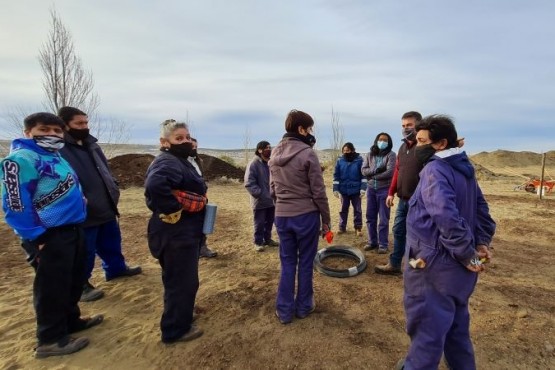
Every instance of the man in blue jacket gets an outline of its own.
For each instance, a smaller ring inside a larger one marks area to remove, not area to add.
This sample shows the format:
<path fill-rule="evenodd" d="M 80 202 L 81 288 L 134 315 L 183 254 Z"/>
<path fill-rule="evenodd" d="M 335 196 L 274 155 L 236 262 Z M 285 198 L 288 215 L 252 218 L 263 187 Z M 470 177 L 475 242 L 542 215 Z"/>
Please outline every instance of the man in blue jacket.
<path fill-rule="evenodd" d="M 270 246 L 275 247 L 279 245 L 276 241 L 272 240 L 271 236 L 275 215 L 275 206 L 272 198 L 270 194 L 270 188 L 269 181 L 270 175 L 268 163 L 271 153 L 271 147 L 269 141 L 262 141 L 257 144 L 255 151 L 255 156 L 248 165 L 244 177 L 244 185 L 251 197 L 251 205 L 253 209 L 254 219 L 254 246 L 255 250 L 260 252 L 264 250 L 266 246 Z"/>
<path fill-rule="evenodd" d="M 101 290 L 97 289 L 89 282 L 94 266 L 95 253 L 101 258 L 106 280 L 108 281 L 119 277 L 136 275 L 142 273 L 141 266 L 131 267 L 127 266 L 122 252 L 121 239 L 121 233 L 118 221 L 119 213 L 117 207 L 120 195 L 118 186 L 111 173 L 105 156 L 97 142 L 96 138 L 89 134 L 87 114 L 74 107 L 61 107 L 58 112 L 58 116 L 66 123 L 66 131 L 64 136 L 66 144 L 60 153 L 70 164 L 80 178 L 85 196 L 89 201 L 87 205 L 87 218 L 83 224 L 87 249 L 86 280 L 81 301 L 85 302 L 100 299 L 104 294 Z"/>
<path fill-rule="evenodd" d="M 22 238 L 22 246 L 27 255 L 27 260 L 36 271 L 33 286 L 33 299 L 36 316 L 38 345 L 35 354 L 37 358 L 70 354 L 87 346 L 89 342 L 85 337 L 73 338 L 68 335 L 102 323 L 103 316 L 99 315 L 88 318 L 80 318 L 79 300 L 84 282 L 85 252 L 81 223 L 86 219 L 86 200 L 83 195 L 77 175 L 67 162 L 57 152 L 63 147 L 63 121 L 52 113 L 36 113 L 24 118 L 24 138 L 13 140 L 10 153 L 1 163 L 0 175 L 2 180 L 2 204 L 6 222 Z"/>
<path fill-rule="evenodd" d="M 415 154 L 419 162 L 424 166 L 420 174 L 420 180 L 409 202 L 405 257 L 408 262 L 404 270 L 404 302 L 407 324 L 407 332 L 412 340 L 404 364 L 404 369 L 437 369 L 443 354 L 450 369 L 476 369 L 469 329 L 469 319 L 468 302 L 477 282 L 478 274 L 484 267 L 482 263 L 491 260 L 492 254 L 490 245 L 496 226 L 490 215 L 488 206 L 476 181 L 474 169 L 465 152 L 460 149 L 456 130 L 449 116 L 433 115 L 425 118 L 415 126 L 417 144 Z"/>

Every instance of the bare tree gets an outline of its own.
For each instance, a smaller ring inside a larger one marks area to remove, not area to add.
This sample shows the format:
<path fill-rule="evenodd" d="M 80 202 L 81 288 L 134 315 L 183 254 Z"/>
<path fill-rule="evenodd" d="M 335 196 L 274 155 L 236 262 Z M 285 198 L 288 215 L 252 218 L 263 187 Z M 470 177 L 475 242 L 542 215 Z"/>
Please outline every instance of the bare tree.
<path fill-rule="evenodd" d="M 340 122 L 340 117 L 338 112 L 334 111 L 332 106 L 331 116 L 332 136 L 332 162 L 336 160 L 341 154 L 341 149 L 343 145 L 344 141 L 344 130 L 342 125 Z"/>
<path fill-rule="evenodd" d="M 245 167 L 248 165 L 250 157 L 252 152 L 250 147 L 251 145 L 251 134 L 249 126 L 247 124 L 244 134 L 243 139 L 244 157 L 244 161 Z"/>
<path fill-rule="evenodd" d="M 57 112 L 60 107 L 67 106 L 77 107 L 87 113 L 92 120 L 99 103 L 98 95 L 94 92 L 94 79 L 91 71 L 85 71 L 81 59 L 76 53 L 71 34 L 62 22 L 55 9 L 51 9 L 51 29 L 46 42 L 41 48 L 38 57 L 44 76 L 43 87 L 46 97 L 45 105 L 53 112 Z"/>
<path fill-rule="evenodd" d="M 101 144 L 103 151 L 107 158 L 111 158 L 122 153 L 118 153 L 118 148 L 120 144 L 128 143 L 131 137 L 131 127 L 126 121 L 112 117 L 107 117 L 109 118 L 97 120 L 94 127 L 95 136 L 102 138 Z"/>

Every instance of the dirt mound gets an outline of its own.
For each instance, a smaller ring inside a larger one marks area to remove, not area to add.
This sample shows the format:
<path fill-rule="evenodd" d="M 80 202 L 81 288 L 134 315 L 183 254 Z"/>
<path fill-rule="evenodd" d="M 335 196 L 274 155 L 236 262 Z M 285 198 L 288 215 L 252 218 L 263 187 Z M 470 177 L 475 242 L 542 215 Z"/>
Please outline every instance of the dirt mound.
<path fill-rule="evenodd" d="M 498 176 L 498 175 L 483 166 L 472 161 L 475 169 L 476 178 L 479 180 L 488 180 Z"/>
<path fill-rule="evenodd" d="M 113 175 L 119 183 L 120 188 L 124 189 L 129 187 L 136 186 L 140 187 L 144 186 L 144 177 L 147 169 L 155 157 L 150 154 L 125 154 L 111 158 L 108 162 Z"/>
<path fill-rule="evenodd" d="M 155 157 L 150 154 L 125 154 L 108 159 L 109 165 L 112 172 L 119 184 L 120 188 L 124 189 L 129 187 L 136 186 L 140 187 L 144 186 L 144 177 L 147 169 Z M 198 154 L 202 160 L 204 178 L 208 181 L 218 178 L 225 177 L 232 179 L 237 179 L 242 180 L 244 176 L 244 171 L 218 158 L 202 154 Z"/>
<path fill-rule="evenodd" d="M 244 177 L 244 170 L 240 168 L 234 166 L 216 157 L 211 156 L 203 154 L 198 154 L 202 161 L 203 170 L 203 174 L 204 178 L 208 181 L 225 176 L 226 177 L 232 179 L 237 179 L 242 181 Z"/>
<path fill-rule="evenodd" d="M 470 156 L 470 157 L 474 162 L 487 167 L 498 167 L 502 168 L 507 167 L 517 167 L 536 166 L 540 166 L 542 161 L 542 154 L 524 151 L 522 152 L 516 152 L 504 150 L 498 150 L 491 152 L 483 152 Z M 555 163 L 555 151 L 550 151 L 546 153 L 546 164 L 551 163 Z"/>

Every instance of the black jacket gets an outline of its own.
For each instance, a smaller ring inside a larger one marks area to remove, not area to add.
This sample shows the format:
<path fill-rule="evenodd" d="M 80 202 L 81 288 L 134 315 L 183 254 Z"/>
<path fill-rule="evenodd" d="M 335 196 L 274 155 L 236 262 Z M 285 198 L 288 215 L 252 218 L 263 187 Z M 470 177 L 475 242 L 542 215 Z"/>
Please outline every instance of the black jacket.
<path fill-rule="evenodd" d="M 153 161 L 146 172 L 145 187 L 146 204 L 153 213 L 148 228 L 149 240 L 153 234 L 161 232 L 169 238 L 182 239 L 201 238 L 205 210 L 196 213 L 182 212 L 180 220 L 174 224 L 163 223 L 159 218 L 160 214 L 170 214 L 180 210 L 182 206 L 171 192 L 173 190 L 189 191 L 201 195 L 206 195 L 207 187 L 203 179 L 189 161 L 179 158 L 168 152 L 162 152 Z"/>
<path fill-rule="evenodd" d="M 68 161 L 77 174 L 83 189 L 84 194 L 87 199 L 87 218 L 83 226 L 85 227 L 96 226 L 111 221 L 116 218 L 119 214 L 117 207 L 119 201 L 120 193 L 117 183 L 110 171 L 106 157 L 97 143 L 97 139 L 90 135 L 83 141 L 83 145 L 79 145 L 73 137 L 66 133 L 64 134 L 65 146 L 59 151 L 63 158 Z"/>

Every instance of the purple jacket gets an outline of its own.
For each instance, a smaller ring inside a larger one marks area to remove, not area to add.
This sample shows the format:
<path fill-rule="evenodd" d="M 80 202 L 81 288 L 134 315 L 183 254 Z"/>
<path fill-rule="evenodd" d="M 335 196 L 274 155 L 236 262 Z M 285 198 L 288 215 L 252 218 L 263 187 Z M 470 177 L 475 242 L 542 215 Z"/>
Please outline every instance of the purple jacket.
<path fill-rule="evenodd" d="M 280 142 L 272 151 L 272 155 L 269 162 L 270 170 L 270 188 L 271 194 L 275 201 L 276 210 L 275 215 L 279 217 L 292 217 L 316 211 L 320 212 L 322 223 L 330 225 L 330 211 L 320 164 L 316 154 L 309 145 L 295 138 L 283 138 Z"/>
<path fill-rule="evenodd" d="M 464 266 L 468 265 L 471 259 L 477 255 L 475 247 L 479 244 L 489 245 L 494 234 L 496 225 L 489 213 L 489 208 L 478 185 L 474 175 L 474 169 L 465 152 L 457 148 L 436 153 L 420 172 L 420 180 L 416 189 L 409 201 L 409 209 L 407 217 L 407 258 L 422 258 L 430 265 L 438 254 L 447 254 Z"/>

